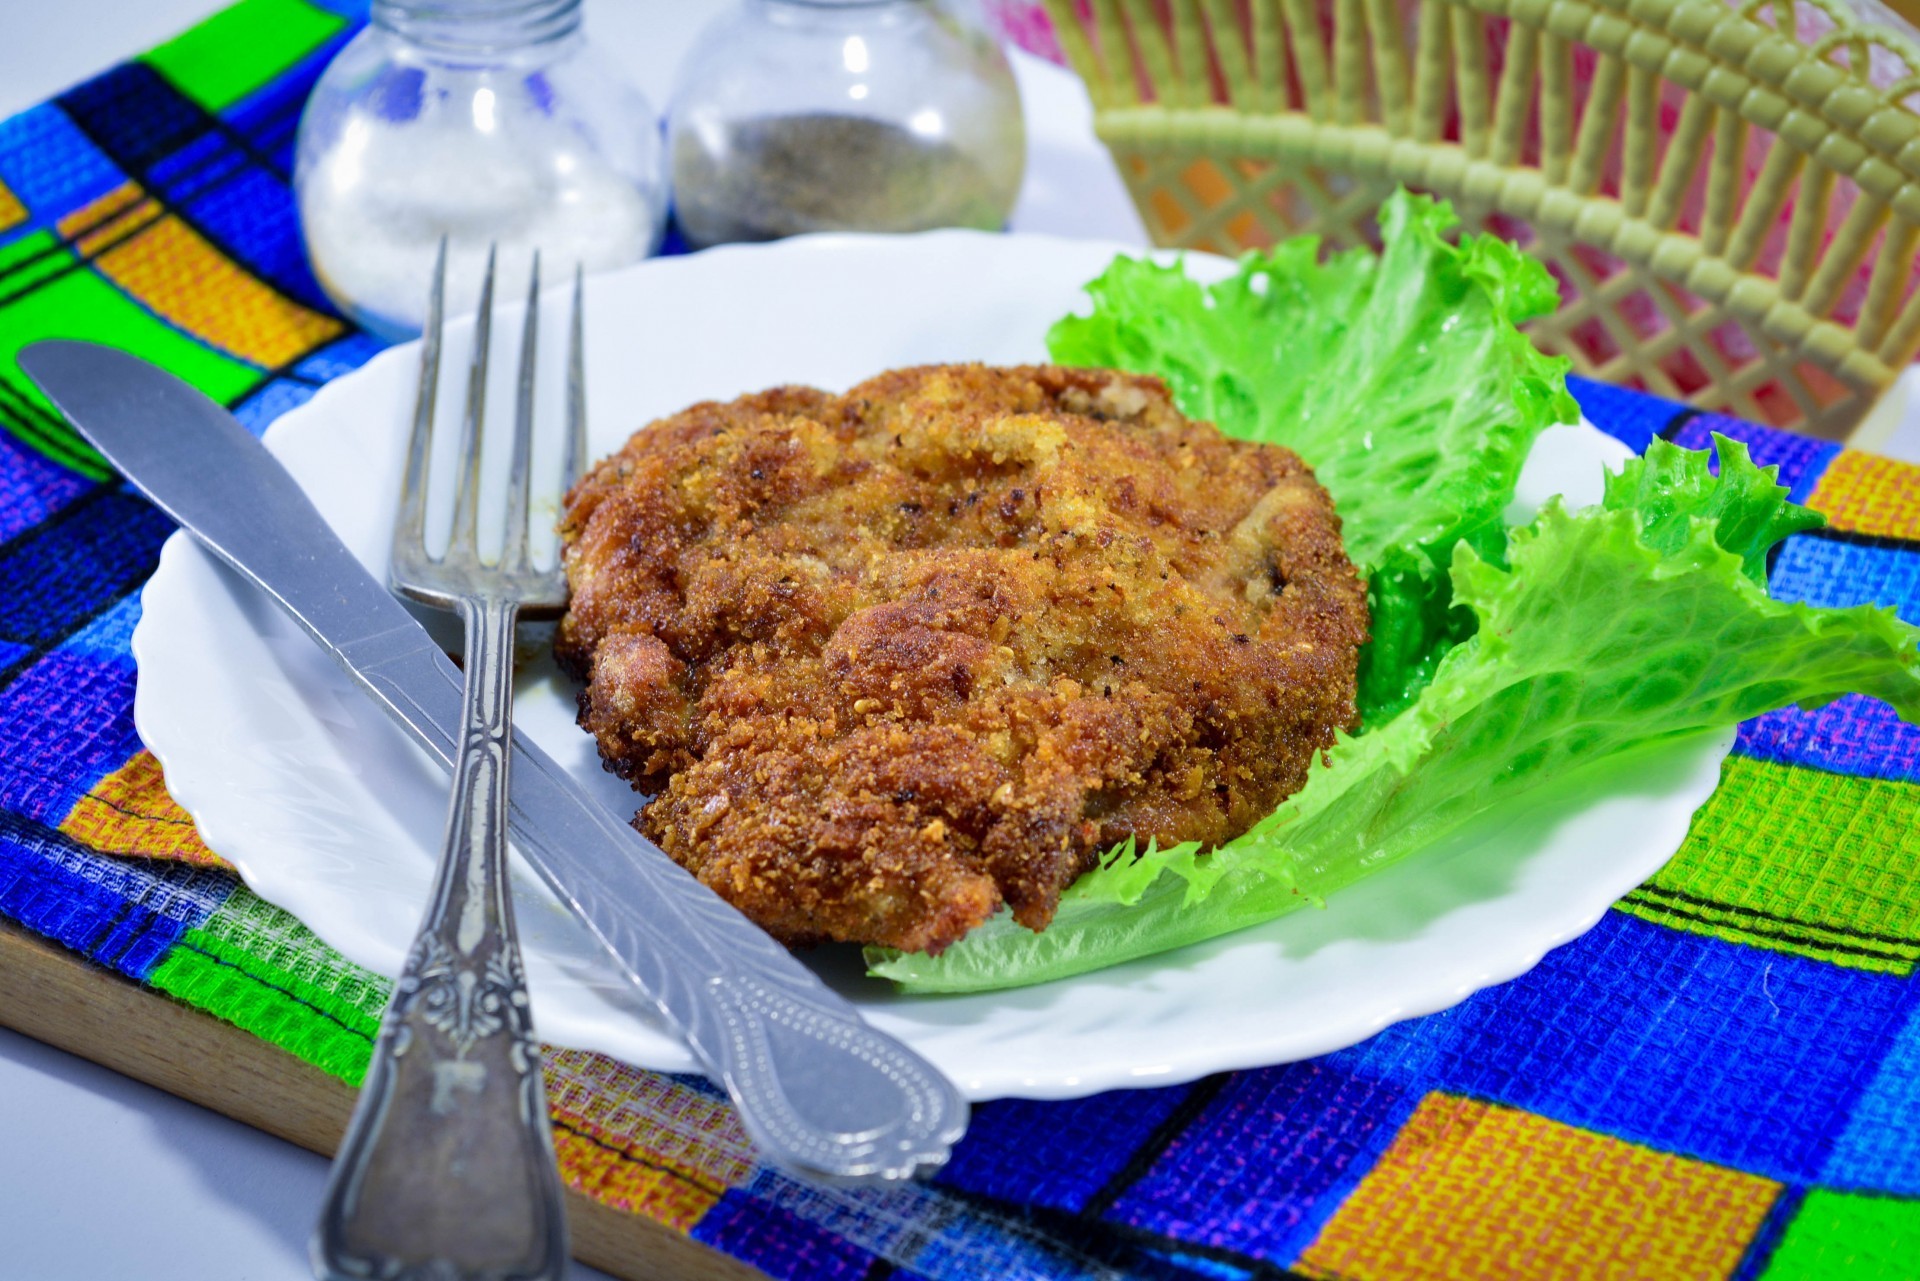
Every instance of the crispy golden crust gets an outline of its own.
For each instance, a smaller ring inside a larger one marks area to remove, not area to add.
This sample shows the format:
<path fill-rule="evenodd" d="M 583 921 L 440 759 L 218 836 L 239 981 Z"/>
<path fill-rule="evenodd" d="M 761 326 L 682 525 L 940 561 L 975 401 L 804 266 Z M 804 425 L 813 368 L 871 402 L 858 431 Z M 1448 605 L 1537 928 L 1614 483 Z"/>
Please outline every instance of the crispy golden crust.
<path fill-rule="evenodd" d="M 939 952 L 1004 904 L 1031 929 L 1049 922 L 1062 889 L 1124 836 L 1215 844 L 1240 833 L 1301 785 L 1312 757 L 1353 721 L 1357 651 L 1368 631 L 1363 587 L 1343 550 L 1331 501 L 1295 454 L 1230 439 L 1177 413 L 1158 379 L 1102 371 L 948 366 L 893 370 L 838 396 L 796 387 L 691 408 L 643 430 L 575 487 L 562 524 L 573 603 L 555 642 L 562 664 L 585 682 L 580 714 L 610 768 L 657 793 L 635 819 L 669 854 L 776 936 L 793 942 L 833 939 Z"/>

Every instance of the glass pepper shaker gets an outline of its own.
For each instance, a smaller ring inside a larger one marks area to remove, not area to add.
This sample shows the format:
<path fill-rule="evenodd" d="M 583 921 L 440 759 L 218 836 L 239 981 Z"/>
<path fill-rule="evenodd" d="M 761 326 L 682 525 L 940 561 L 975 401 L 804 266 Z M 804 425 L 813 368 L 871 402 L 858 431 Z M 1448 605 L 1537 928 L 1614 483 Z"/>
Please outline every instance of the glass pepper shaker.
<path fill-rule="evenodd" d="M 624 81 L 587 42 L 581 28 L 581 0 L 372 0 L 370 25 L 342 50 L 317 82 L 301 121 L 296 148 L 295 187 L 307 249 L 319 283 L 347 316 L 383 337 L 403 338 L 421 329 L 435 252 L 443 235 L 449 242 L 447 305 L 452 314 L 475 307 L 488 244 L 499 244 L 501 279 L 524 280 L 536 248 L 550 276 L 579 264 L 592 272 L 645 258 L 659 244 L 666 202 L 658 119 L 642 93 Z"/>
<path fill-rule="evenodd" d="M 681 67 L 669 108 L 668 142 L 677 225 L 691 247 L 819 231 L 907 232 L 947 226 L 999 229 L 1012 209 L 1024 168 L 1025 136 L 1018 92 L 1006 56 L 986 32 L 937 0 L 745 0 L 703 31 Z"/>

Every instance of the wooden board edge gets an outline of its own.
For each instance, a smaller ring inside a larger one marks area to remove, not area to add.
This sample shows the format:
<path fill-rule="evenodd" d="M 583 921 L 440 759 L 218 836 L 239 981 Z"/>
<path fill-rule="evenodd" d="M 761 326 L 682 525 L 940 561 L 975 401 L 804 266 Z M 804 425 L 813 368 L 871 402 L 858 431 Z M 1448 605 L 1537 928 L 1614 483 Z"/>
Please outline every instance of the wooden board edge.
<path fill-rule="evenodd" d="M 355 1093 L 347 1084 L 253 1035 L 84 960 L 68 950 L 0 918 L 0 1024 L 323 1155 L 331 1156 L 351 1115 Z M 569 1189 L 567 1209 L 575 1258 L 629 1281 L 668 1277 L 697 1281 L 766 1281 L 763 1273 L 649 1219 L 620 1211 Z"/>

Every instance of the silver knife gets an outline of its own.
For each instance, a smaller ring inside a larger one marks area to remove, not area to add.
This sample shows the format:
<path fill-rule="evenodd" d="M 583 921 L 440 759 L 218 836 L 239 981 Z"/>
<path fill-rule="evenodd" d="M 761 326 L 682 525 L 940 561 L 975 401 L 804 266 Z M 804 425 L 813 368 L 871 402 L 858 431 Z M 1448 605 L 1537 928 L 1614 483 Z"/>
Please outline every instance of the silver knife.
<path fill-rule="evenodd" d="M 966 1127 L 968 1107 L 953 1085 L 915 1052 L 865 1024 L 856 1011 L 781 947 L 584 790 L 538 746 L 516 733 L 510 817 L 515 846 L 543 881 L 580 918 L 631 983 L 681 1033 L 712 1079 L 727 1091 L 762 1156 L 806 1176 L 842 1182 L 903 1179 L 941 1164 Z M 50 339 L 24 349 L 18 363 L 75 427 L 125 478 L 228 565 L 273 597 L 421 745 L 450 772 L 461 713 L 462 674 L 408 612 L 348 551 L 282 465 L 227 411 L 175 376 L 119 350 L 90 343 Z"/>

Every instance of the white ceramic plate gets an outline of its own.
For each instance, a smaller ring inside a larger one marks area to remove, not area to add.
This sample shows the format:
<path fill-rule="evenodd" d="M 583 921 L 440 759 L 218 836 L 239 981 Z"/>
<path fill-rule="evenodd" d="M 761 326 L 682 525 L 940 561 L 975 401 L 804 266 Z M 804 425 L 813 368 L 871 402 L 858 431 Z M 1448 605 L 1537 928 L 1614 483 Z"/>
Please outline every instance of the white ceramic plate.
<path fill-rule="evenodd" d="M 1531 967 L 1547 949 L 1575 937 L 1672 854 L 1715 781 L 1730 733 L 1617 766 L 1599 801 L 1592 786 L 1431 850 L 1335 897 L 1330 906 L 1168 955 L 1037 988 L 964 997 L 904 998 L 862 975 L 853 949 L 822 949 L 808 958 L 879 1026 L 915 1045 L 974 1098 L 1071 1096 L 1307 1057 L 1356 1042 L 1393 1021 L 1442 1008 Z M 255 891 L 291 912 L 356 963 L 395 974 L 427 892 L 448 783 L 279 612 L 179 534 L 167 542 L 132 645 L 141 670 L 135 712 L 140 734 L 163 762 L 171 791 Z M 822 237 L 651 262 L 590 282 L 587 311 L 589 415 L 596 457 L 651 419 L 692 403 L 792 381 L 840 389 L 888 367 L 941 360 L 1042 361 L 1047 325 L 1084 301 L 1080 291 L 1119 247 L 1038 237 L 939 233 L 913 238 Z M 411 345 L 384 354 L 276 422 L 266 439 L 356 554 L 381 577 L 418 363 Z M 585 937 L 524 872 L 518 881 L 536 1017 L 542 1037 L 663 1070 L 692 1069 L 686 1049 L 629 998 Z M 572 687 L 545 661 L 521 672 L 517 722 L 610 805 L 631 812 L 638 798 L 600 768 L 590 739 L 574 726 Z M 1576 502 L 1598 498 L 1601 466 L 1627 454 L 1617 443 L 1584 425 L 1546 435 L 1523 477 L 1523 506 L 1560 492 Z M 471 324 L 450 326 L 442 415 L 451 428 Z M 493 404 L 509 405 L 512 341 L 498 338 Z M 558 411 L 560 343 L 548 342 L 541 375 Z M 564 297 L 543 302 L 544 333 L 563 333 Z M 1223 273 L 1230 264 L 1194 256 L 1195 273 Z"/>

